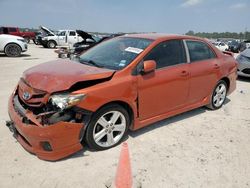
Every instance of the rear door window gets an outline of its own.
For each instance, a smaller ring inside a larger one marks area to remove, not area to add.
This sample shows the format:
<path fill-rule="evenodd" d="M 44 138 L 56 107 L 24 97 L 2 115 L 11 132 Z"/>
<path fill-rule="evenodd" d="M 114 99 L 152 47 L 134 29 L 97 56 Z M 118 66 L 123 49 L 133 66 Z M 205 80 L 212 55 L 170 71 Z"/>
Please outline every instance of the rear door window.
<path fill-rule="evenodd" d="M 62 31 L 58 33 L 58 36 L 65 36 L 66 35 L 66 31 Z"/>
<path fill-rule="evenodd" d="M 199 41 L 186 41 L 186 42 L 188 49 L 190 57 L 190 61 L 192 62 L 205 60 L 210 59 L 216 58 L 216 56 L 215 54 L 208 45 L 203 42 Z"/>
<path fill-rule="evenodd" d="M 17 32 L 17 29 L 15 28 L 9 28 L 9 32 Z"/>
<path fill-rule="evenodd" d="M 76 36 L 76 32 L 74 31 L 70 31 L 69 34 L 69 36 Z"/>

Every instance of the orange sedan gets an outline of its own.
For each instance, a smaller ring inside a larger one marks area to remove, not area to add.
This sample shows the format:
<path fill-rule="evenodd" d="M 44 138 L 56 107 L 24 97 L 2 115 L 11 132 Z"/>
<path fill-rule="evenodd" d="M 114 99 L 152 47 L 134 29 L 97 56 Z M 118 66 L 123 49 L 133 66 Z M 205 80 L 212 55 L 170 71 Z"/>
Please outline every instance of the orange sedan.
<path fill-rule="evenodd" d="M 219 109 L 223 104 L 227 95 L 234 91 L 236 87 L 236 62 L 229 52 L 225 54 L 221 52 L 215 47 L 204 39 L 189 36 L 158 34 L 139 34 L 137 35 L 127 35 L 109 40 L 98 45 L 81 55 L 79 61 L 59 60 L 38 65 L 25 71 L 9 100 L 9 113 L 11 121 L 6 123 L 22 146 L 30 152 L 45 160 L 57 160 L 65 157 L 81 149 L 85 143 L 91 148 L 98 150 L 108 149 L 119 144 L 127 133 L 128 129 L 135 130 L 151 124 L 152 123 L 201 106 L 207 106 L 212 109 Z"/>

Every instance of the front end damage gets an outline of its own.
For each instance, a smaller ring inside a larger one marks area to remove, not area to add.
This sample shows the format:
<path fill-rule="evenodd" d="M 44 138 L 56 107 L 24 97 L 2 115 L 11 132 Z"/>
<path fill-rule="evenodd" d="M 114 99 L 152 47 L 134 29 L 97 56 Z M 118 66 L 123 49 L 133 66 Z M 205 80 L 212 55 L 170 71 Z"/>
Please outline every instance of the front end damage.
<path fill-rule="evenodd" d="M 32 88 L 21 79 L 17 88 L 11 96 L 9 100 L 8 108 L 10 119 L 6 124 L 14 134 L 14 136 L 25 149 L 36 155 L 41 159 L 54 161 L 63 158 L 80 150 L 82 147 L 81 141 L 83 137 L 85 126 L 91 114 L 91 112 L 81 109 L 75 106 L 70 108 L 64 109 L 63 110 L 52 104 L 50 98 L 50 94 L 43 91 Z"/>

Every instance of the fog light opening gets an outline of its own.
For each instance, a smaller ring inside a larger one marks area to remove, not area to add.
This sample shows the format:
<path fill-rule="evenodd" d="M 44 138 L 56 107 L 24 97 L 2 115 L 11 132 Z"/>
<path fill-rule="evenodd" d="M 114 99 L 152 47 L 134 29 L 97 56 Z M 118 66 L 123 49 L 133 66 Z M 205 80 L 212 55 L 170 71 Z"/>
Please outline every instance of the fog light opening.
<path fill-rule="evenodd" d="M 47 151 L 52 151 L 52 148 L 49 142 L 47 141 L 43 141 L 45 142 L 41 142 L 41 144 L 44 150 Z"/>

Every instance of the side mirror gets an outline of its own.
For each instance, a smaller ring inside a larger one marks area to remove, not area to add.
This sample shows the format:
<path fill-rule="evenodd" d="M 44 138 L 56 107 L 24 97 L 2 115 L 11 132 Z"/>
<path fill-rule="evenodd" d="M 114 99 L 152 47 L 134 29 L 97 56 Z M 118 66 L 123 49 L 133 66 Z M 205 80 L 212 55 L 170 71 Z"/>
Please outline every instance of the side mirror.
<path fill-rule="evenodd" d="M 156 68 L 156 62 L 153 60 L 148 60 L 143 62 L 143 67 L 142 72 L 144 73 L 148 73 L 154 71 Z"/>

